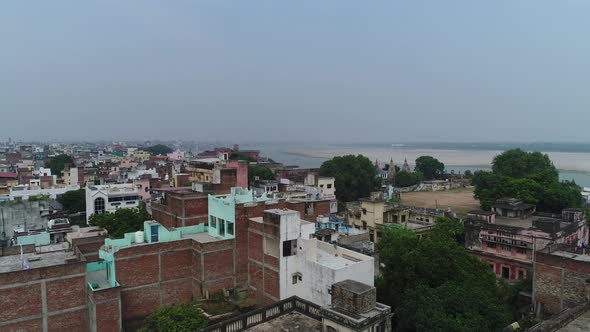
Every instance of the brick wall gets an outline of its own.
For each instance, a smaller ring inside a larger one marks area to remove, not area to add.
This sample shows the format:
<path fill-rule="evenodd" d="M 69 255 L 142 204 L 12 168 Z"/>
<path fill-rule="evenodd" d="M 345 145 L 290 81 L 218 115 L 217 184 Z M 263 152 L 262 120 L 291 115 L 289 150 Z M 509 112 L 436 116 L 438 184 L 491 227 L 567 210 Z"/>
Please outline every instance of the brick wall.
<path fill-rule="evenodd" d="M 167 193 L 166 195 L 165 204 L 152 203 L 152 217 L 162 225 L 169 228 L 174 227 L 180 227 L 200 224 L 206 222 L 208 217 L 208 199 L 207 195 L 197 194 L 177 194 Z"/>
<path fill-rule="evenodd" d="M 49 331 L 85 331 L 88 327 L 87 286 L 85 276 L 85 263 L 79 262 L 0 274 L 0 331 L 9 331 L 28 330 L 33 331 L 42 330 L 45 325 Z"/>
<path fill-rule="evenodd" d="M 122 318 L 126 323 L 141 319 L 160 306 L 171 303 L 170 297 L 172 292 L 177 303 L 188 302 L 192 297 L 192 265 L 193 253 L 191 244 L 192 240 L 182 240 L 173 242 L 149 244 L 120 249 L 115 256 L 116 277 L 121 286 L 121 296 Z"/>
<path fill-rule="evenodd" d="M 586 281 L 590 276 L 590 261 L 583 261 L 571 259 L 540 252 L 537 253 L 535 272 L 535 283 L 536 301 L 542 305 L 544 313 L 551 315 L 558 313 L 563 310 L 575 307 L 587 301 L 589 287 Z"/>

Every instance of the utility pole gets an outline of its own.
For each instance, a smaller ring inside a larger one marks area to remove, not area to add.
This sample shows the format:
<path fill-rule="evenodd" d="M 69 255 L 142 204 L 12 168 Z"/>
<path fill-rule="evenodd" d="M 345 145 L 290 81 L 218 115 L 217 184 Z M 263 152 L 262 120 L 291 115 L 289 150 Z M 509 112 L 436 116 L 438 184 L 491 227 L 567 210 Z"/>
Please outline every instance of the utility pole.
<path fill-rule="evenodd" d="M 536 267 L 536 239 L 534 235 L 532 235 L 533 244 L 532 261 L 532 292 L 533 312 L 535 317 L 537 316 L 537 312 L 536 293 L 536 271 L 535 273 Z"/>

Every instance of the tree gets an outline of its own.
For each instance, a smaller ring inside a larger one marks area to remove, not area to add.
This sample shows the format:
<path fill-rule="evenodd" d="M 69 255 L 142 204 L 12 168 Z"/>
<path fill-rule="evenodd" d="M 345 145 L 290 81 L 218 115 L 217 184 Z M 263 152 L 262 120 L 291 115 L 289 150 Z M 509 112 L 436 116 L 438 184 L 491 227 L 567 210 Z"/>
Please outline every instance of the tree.
<path fill-rule="evenodd" d="M 134 232 L 142 230 L 144 221 L 150 220 L 151 216 L 143 209 L 127 209 L 123 208 L 117 210 L 113 213 L 97 214 L 92 215 L 89 220 L 89 224 L 100 227 L 108 231 L 109 236 L 113 238 L 122 238 L 125 233 Z"/>
<path fill-rule="evenodd" d="M 276 175 L 273 171 L 268 168 L 263 166 L 253 165 L 249 165 L 248 168 L 248 181 L 250 186 L 254 185 L 257 177 L 258 179 L 259 180 L 274 180 L 276 179 Z"/>
<path fill-rule="evenodd" d="M 187 332 L 197 331 L 207 326 L 208 321 L 202 310 L 199 307 L 192 303 L 188 303 L 184 304 L 174 304 L 170 306 L 161 306 L 146 317 L 144 327 L 140 330 L 148 332 L 166 331 Z"/>
<path fill-rule="evenodd" d="M 557 170 L 547 155 L 539 152 L 526 152 L 520 149 L 511 149 L 513 150 L 508 150 L 495 157 L 492 163 L 492 170 L 496 175 L 505 176 L 513 178 L 531 178 L 538 181 L 542 178 L 547 182 L 557 182 L 559 179 Z"/>
<path fill-rule="evenodd" d="M 466 170 L 464 173 L 464 177 L 468 179 L 473 177 L 473 174 L 471 170 Z"/>
<path fill-rule="evenodd" d="M 438 217 L 436 220 L 435 226 L 432 232 L 435 237 L 448 237 L 453 240 L 459 245 L 463 246 L 465 242 L 465 235 L 464 228 L 462 223 L 454 219 L 445 217 Z"/>
<path fill-rule="evenodd" d="M 411 172 L 403 171 L 403 170 L 396 174 L 395 181 L 395 185 L 399 187 L 407 187 L 412 186 L 418 184 L 422 181 L 422 174 L 417 172 Z"/>
<path fill-rule="evenodd" d="M 53 175 L 57 175 L 58 177 L 61 176 L 62 172 L 65 168 L 65 164 L 69 164 L 73 165 L 74 161 L 71 156 L 65 154 L 61 154 L 50 158 L 50 159 L 45 162 L 44 166 L 50 168 L 52 176 Z"/>
<path fill-rule="evenodd" d="M 153 155 L 164 155 L 173 152 L 172 148 L 169 147 L 165 145 L 159 144 L 157 145 L 156 145 L 142 149 L 147 152 L 148 152 Z"/>
<path fill-rule="evenodd" d="M 420 156 L 415 161 L 416 165 L 415 166 L 415 171 L 423 174 L 425 180 L 430 180 L 440 178 L 444 173 L 445 165 L 437 159 L 433 157 L 429 156 Z"/>
<path fill-rule="evenodd" d="M 348 202 L 355 201 L 361 198 L 370 196 L 371 192 L 380 189 L 381 183 L 381 179 L 377 177 L 377 173 L 373 164 L 369 159 L 361 155 L 348 155 L 344 156 L 338 156 L 324 162 L 320 168 L 320 176 L 330 176 L 335 178 L 336 199 L 341 202 Z"/>
<path fill-rule="evenodd" d="M 65 210 L 69 213 L 76 213 L 85 211 L 86 208 L 85 189 L 76 190 L 68 191 L 63 194 L 57 196 L 57 201 L 62 205 L 64 210 Z"/>
<path fill-rule="evenodd" d="M 250 162 L 256 162 L 256 160 L 249 155 L 245 153 L 238 151 L 232 151 L 229 157 L 230 160 L 244 160 Z"/>
<path fill-rule="evenodd" d="M 548 156 L 537 152 L 528 153 L 519 149 L 514 149 L 505 152 L 495 157 L 493 163 L 492 172 L 479 171 L 475 172 L 472 182 L 475 186 L 474 196 L 480 200 L 481 209 L 489 210 L 498 198 L 505 197 L 515 197 L 529 203 L 536 204 L 539 211 L 559 213 L 563 209 L 569 207 L 579 207 L 583 204 L 581 194 L 577 185 L 572 182 L 559 182 L 558 172 Z"/>
<path fill-rule="evenodd" d="M 380 277 L 376 281 L 378 300 L 391 306 L 394 313 L 396 330 L 404 331 L 499 331 L 512 320 L 511 308 L 506 302 L 506 288 L 500 286 L 486 263 L 468 254 L 457 241 L 460 234 L 458 221 L 442 219 L 435 226 L 431 236 L 420 239 L 412 231 L 399 228 L 386 228 L 378 245 L 378 250 L 381 263 L 385 266 Z"/>

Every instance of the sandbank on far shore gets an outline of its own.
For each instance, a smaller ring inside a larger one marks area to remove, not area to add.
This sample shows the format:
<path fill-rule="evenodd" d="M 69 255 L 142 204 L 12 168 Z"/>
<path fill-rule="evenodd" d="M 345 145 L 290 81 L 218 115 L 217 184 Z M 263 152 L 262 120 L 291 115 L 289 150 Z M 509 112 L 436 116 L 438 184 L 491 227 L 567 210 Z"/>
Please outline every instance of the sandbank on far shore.
<path fill-rule="evenodd" d="M 504 151 L 474 150 L 448 150 L 426 149 L 405 149 L 393 147 L 389 149 L 381 148 L 320 148 L 292 149 L 286 152 L 293 155 L 309 157 L 328 159 L 338 156 L 353 154 L 361 154 L 366 156 L 373 161 L 377 159 L 380 163 L 389 162 L 392 158 L 395 164 L 401 165 L 406 158 L 411 166 L 419 156 L 428 155 L 435 157 L 448 166 L 475 167 L 490 167 L 492 161 L 495 156 Z M 546 152 L 559 170 L 587 173 L 590 172 L 590 153 L 558 152 Z"/>

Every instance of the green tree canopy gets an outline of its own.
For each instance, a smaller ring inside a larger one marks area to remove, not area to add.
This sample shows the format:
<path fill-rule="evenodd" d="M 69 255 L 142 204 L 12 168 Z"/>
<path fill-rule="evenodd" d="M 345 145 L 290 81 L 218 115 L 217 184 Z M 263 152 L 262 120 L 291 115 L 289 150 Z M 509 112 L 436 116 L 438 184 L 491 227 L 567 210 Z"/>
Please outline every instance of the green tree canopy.
<path fill-rule="evenodd" d="M 62 205 L 64 210 L 70 213 L 76 213 L 85 211 L 86 207 L 85 193 L 85 189 L 81 189 L 77 190 L 69 191 L 57 196 L 57 201 Z"/>
<path fill-rule="evenodd" d="M 402 170 L 396 174 L 395 181 L 395 185 L 399 187 L 407 187 L 412 186 L 418 184 L 422 181 L 422 174 L 417 172 L 409 172 Z"/>
<path fill-rule="evenodd" d="M 169 306 L 162 306 L 151 313 L 145 320 L 144 326 L 140 331 L 152 332 L 165 331 L 188 332 L 198 331 L 198 330 L 207 326 L 208 321 L 202 310 L 199 307 L 192 303 L 185 304 L 176 304 Z"/>
<path fill-rule="evenodd" d="M 355 201 L 361 198 L 370 196 L 371 191 L 380 190 L 381 179 L 377 177 L 377 173 L 373 164 L 369 159 L 361 155 L 348 155 L 335 157 L 323 163 L 320 168 L 320 176 L 330 176 L 335 178 L 336 197 L 341 202 L 348 202 Z"/>
<path fill-rule="evenodd" d="M 129 209 L 123 208 L 117 210 L 113 213 L 97 214 L 92 215 L 89 220 L 89 224 L 100 227 L 107 230 L 109 235 L 113 238 L 122 238 L 125 233 L 134 232 L 142 230 L 144 221 L 150 220 L 151 216 L 143 209 Z"/>
<path fill-rule="evenodd" d="M 173 152 L 173 149 L 165 145 L 159 144 L 158 145 L 150 146 L 152 147 L 143 148 L 144 151 L 148 152 L 153 155 L 164 155 Z"/>
<path fill-rule="evenodd" d="M 429 180 L 440 178 L 444 173 L 445 168 L 444 164 L 437 159 L 431 156 L 419 156 L 415 161 L 416 165 L 415 166 L 415 171 L 423 174 L 424 179 Z"/>
<path fill-rule="evenodd" d="M 450 220 L 441 220 L 441 224 L 436 224 L 430 237 L 419 239 L 412 231 L 399 228 L 389 228 L 384 231 L 382 239 L 377 243 L 380 260 L 385 266 L 382 274 L 376 281 L 379 301 L 391 306 L 395 316 L 395 329 L 401 331 L 498 331 L 511 322 L 512 313 L 506 299 L 508 295 L 503 287 L 499 286 L 495 276 L 490 270 L 488 265 L 479 259 L 468 254 L 458 240 L 462 236 L 457 222 Z"/>
<path fill-rule="evenodd" d="M 513 150 L 508 150 L 495 157 L 492 163 L 492 170 L 495 174 L 512 178 L 530 178 L 536 181 L 542 180 L 548 182 L 554 182 L 559 180 L 558 172 L 548 155 L 537 152 L 526 152 L 520 149 L 511 149 Z"/>
<path fill-rule="evenodd" d="M 61 176 L 66 164 L 70 164 L 73 165 L 74 161 L 72 157 L 68 155 L 64 154 L 62 154 L 50 158 L 46 161 L 44 165 L 49 168 L 50 168 L 52 175 L 57 175 L 58 177 Z"/>
<path fill-rule="evenodd" d="M 574 182 L 560 182 L 557 170 L 547 155 L 536 152 L 526 152 L 519 149 L 514 149 L 505 152 L 495 157 L 493 163 L 492 172 L 480 171 L 475 172 L 472 182 L 475 187 L 474 196 L 479 199 L 482 209 L 489 210 L 498 198 L 505 197 L 513 197 L 521 199 L 528 203 L 536 204 L 539 211 L 560 213 L 562 209 L 570 207 L 579 207 L 583 204 L 580 190 Z"/>
<path fill-rule="evenodd" d="M 254 159 L 249 155 L 245 153 L 238 151 L 232 151 L 229 157 L 230 160 L 244 160 L 250 162 L 255 162 L 256 160 Z"/>
<path fill-rule="evenodd" d="M 258 180 L 275 180 L 277 176 L 276 175 L 273 171 L 268 168 L 263 166 L 253 165 L 249 165 L 248 168 L 248 178 L 249 186 L 255 185 L 256 178 L 258 178 Z"/>

